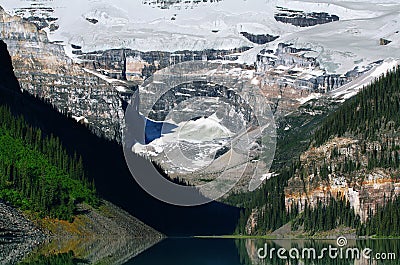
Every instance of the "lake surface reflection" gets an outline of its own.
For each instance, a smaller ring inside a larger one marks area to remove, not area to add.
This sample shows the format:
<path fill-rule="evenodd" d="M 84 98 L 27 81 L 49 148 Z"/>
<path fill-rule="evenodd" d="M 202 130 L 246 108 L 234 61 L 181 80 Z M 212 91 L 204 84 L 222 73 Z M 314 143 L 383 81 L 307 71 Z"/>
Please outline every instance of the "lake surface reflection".
<path fill-rule="evenodd" d="M 167 265 L 184 265 L 188 264 L 193 265 L 237 265 L 242 264 L 234 240 L 220 239 L 193 239 L 189 238 L 185 239 L 173 238 L 169 238 L 154 246 L 126 263 L 128 265 L 154 265 L 158 264 Z"/>
<path fill-rule="evenodd" d="M 338 246 L 337 240 L 272 240 L 250 239 L 208 239 L 186 238 L 171 238 L 163 241 L 124 264 L 135 265 L 154 265 L 158 264 L 169 265 L 183 265 L 187 264 L 196 265 L 262 265 L 289 264 L 293 265 L 302 264 L 344 265 L 395 264 L 400 264 L 400 240 L 395 239 L 357 240 L 347 240 L 345 247 Z M 267 250 L 268 255 L 264 258 L 260 258 L 258 254 L 260 248 L 262 248 L 261 255 Z M 281 251 L 280 258 L 277 253 L 279 249 L 286 249 Z M 274 249 L 271 256 L 269 255 L 271 249 Z M 294 258 L 289 257 L 290 252 Z"/>

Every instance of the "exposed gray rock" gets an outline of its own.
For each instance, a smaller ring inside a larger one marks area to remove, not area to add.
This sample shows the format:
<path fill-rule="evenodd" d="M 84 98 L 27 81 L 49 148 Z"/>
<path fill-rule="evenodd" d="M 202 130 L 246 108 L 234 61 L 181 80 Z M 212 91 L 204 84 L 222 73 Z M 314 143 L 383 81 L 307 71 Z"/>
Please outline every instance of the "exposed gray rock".
<path fill-rule="evenodd" d="M 392 41 L 382 38 L 380 38 L 380 45 L 384 45 L 382 46 L 390 44 Z"/>
<path fill-rule="evenodd" d="M 0 200 L 0 264 L 8 265 L 13 264 L 25 257 L 28 254 L 35 248 L 46 240 L 46 236 L 44 232 L 36 227 L 33 223 L 26 219 L 22 213 L 13 207 Z"/>
<path fill-rule="evenodd" d="M 38 30 L 36 26 L 16 16 L 10 16 L 1 9 L 0 14 L 2 30 L 0 36 L 7 44 L 12 59 L 15 72 L 22 89 L 32 94 L 47 100 L 56 106 L 59 111 L 71 113 L 74 117 L 85 117 L 93 131 L 112 139 L 120 139 L 123 114 L 123 103 L 125 98 L 129 96 L 129 84 L 123 92 L 116 90 L 120 83 L 111 83 L 83 69 L 66 56 L 64 49 L 61 45 L 49 42 L 45 32 Z"/>
<path fill-rule="evenodd" d="M 270 50 L 263 50 L 258 54 L 256 63 L 258 72 L 264 72 L 268 73 L 264 82 L 268 82 L 270 84 L 276 84 L 282 86 L 293 86 L 294 88 L 308 90 L 311 92 L 316 92 L 325 93 L 341 86 L 349 82 L 353 79 L 361 74 L 361 73 L 355 70 L 344 74 L 345 75 L 333 74 L 328 74 L 325 70 L 320 68 L 320 65 L 316 58 L 305 56 L 304 54 L 312 50 L 303 48 L 301 49 L 293 47 L 291 44 L 279 43 L 276 51 Z M 302 74 L 299 68 L 315 70 L 315 74 Z M 278 68 L 282 66 L 287 68 L 286 72 Z"/>
<path fill-rule="evenodd" d="M 275 36 L 267 34 L 259 34 L 257 35 L 245 32 L 242 32 L 240 33 L 250 41 L 257 44 L 265 44 L 269 42 L 271 42 L 279 38 L 279 36 Z"/>
<path fill-rule="evenodd" d="M 87 205 L 82 204 L 79 208 L 81 213 L 77 217 L 79 220 L 78 230 L 77 234 L 65 231 L 63 225 L 59 225 L 56 232 L 51 239 L 44 247 L 52 249 L 57 252 L 61 250 L 69 249 L 75 253 L 75 257 L 81 260 L 85 260 L 90 264 L 122 264 L 126 262 L 158 242 L 162 240 L 164 236 L 123 210 L 109 202 L 103 200 L 102 205 L 99 209 L 94 209 Z"/>
<path fill-rule="evenodd" d="M 288 9 L 283 7 L 277 7 L 279 12 L 274 15 L 276 21 L 277 21 L 301 27 L 305 27 L 314 26 L 320 24 L 324 24 L 340 20 L 337 15 L 332 15 L 325 12 L 317 12 L 307 13 L 303 11 L 293 10 Z"/>
<path fill-rule="evenodd" d="M 51 32 L 57 30 L 60 26 L 55 22 L 59 19 L 54 16 L 54 9 L 50 7 L 46 6 L 45 1 L 40 1 L 40 3 L 36 2 L 37 1 L 33 1 L 29 6 L 15 9 L 15 14 L 36 25 L 36 26 L 40 31 L 40 29 L 49 28 Z"/>
<path fill-rule="evenodd" d="M 98 20 L 94 18 L 86 18 L 87 21 L 93 24 L 97 24 L 98 22 Z"/>
<path fill-rule="evenodd" d="M 82 64 L 83 66 L 97 71 L 112 78 L 131 81 L 143 82 L 145 78 L 149 77 L 156 71 L 178 63 L 193 61 L 224 60 L 230 60 L 232 61 L 238 59 L 238 54 L 251 48 L 247 47 L 227 50 L 215 50 L 211 49 L 200 51 L 192 51 L 186 50 L 182 51 L 170 52 L 156 51 L 144 52 L 128 49 L 115 49 L 103 51 L 95 51 L 81 54 L 78 58 L 82 60 Z"/>
<path fill-rule="evenodd" d="M 152 52 L 142 52 L 125 49 L 119 49 L 87 53 L 83 54 L 80 45 L 74 44 L 72 53 L 81 54 L 80 58 L 83 62 L 79 65 L 73 62 L 66 54 L 62 46 L 57 43 L 49 42 L 46 33 L 38 29 L 35 25 L 20 17 L 7 15 L 1 8 L 0 12 L 2 31 L 0 36 L 7 43 L 13 62 L 15 73 L 20 83 L 22 89 L 32 94 L 45 99 L 56 106 L 59 111 L 70 113 L 79 120 L 87 121 L 94 132 L 105 136 L 111 139 L 121 140 L 121 129 L 123 125 L 124 106 L 132 93 L 142 81 L 158 70 L 173 64 L 191 60 L 224 59 L 236 60 L 237 56 L 230 57 L 231 54 L 241 52 L 249 48 L 234 49 L 230 50 L 183 51 L 173 53 L 156 51 Z M 95 71 L 86 71 L 82 68 L 90 69 Z"/>

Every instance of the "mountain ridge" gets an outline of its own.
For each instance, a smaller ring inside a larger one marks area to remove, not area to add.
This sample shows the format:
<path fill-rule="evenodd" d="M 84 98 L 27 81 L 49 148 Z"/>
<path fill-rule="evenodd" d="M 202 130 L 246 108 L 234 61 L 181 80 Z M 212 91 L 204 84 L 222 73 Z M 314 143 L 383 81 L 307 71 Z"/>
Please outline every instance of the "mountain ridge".
<path fill-rule="evenodd" d="M 325 118 L 311 138 L 312 142 L 309 148 L 296 159 L 288 169 L 282 171 L 278 178 L 283 178 L 279 185 L 284 185 L 284 192 L 279 195 L 281 200 L 280 207 L 284 207 L 284 212 L 280 214 L 284 221 L 279 223 L 271 224 L 269 220 L 273 217 L 277 206 L 272 204 L 270 200 L 253 196 L 254 203 L 261 203 L 247 212 L 248 221 L 241 221 L 242 227 L 238 230 L 253 234 L 271 232 L 287 222 L 291 224 L 294 231 L 311 220 L 325 224 L 317 227 L 307 225 L 304 232 L 308 235 L 328 229 L 336 228 L 338 220 L 346 217 L 346 225 L 357 231 L 358 235 L 365 235 L 365 231 L 378 232 L 370 227 L 370 220 L 374 219 L 380 211 L 384 211 L 386 205 L 393 201 L 394 206 L 400 193 L 399 170 L 400 161 L 399 144 L 399 125 L 398 114 L 400 82 L 399 84 L 400 68 L 398 67 L 378 78 L 369 86 L 364 87 L 359 94 L 349 100 Z M 336 209 L 332 199 L 337 202 L 344 200 L 346 209 L 341 209 L 340 214 L 324 215 L 321 211 Z M 388 236 L 395 232 L 386 227 L 380 234 Z M 386 225 L 395 225 L 392 221 Z M 369 225 L 366 231 L 365 224 Z"/>

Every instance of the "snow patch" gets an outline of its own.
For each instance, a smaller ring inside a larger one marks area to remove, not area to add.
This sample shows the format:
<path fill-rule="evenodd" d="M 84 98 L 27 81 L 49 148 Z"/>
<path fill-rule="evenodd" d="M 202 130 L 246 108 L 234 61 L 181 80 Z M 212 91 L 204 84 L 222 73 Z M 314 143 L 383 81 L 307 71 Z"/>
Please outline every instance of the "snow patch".
<path fill-rule="evenodd" d="M 400 59 L 387 59 L 379 65 L 374 67 L 373 68 L 351 82 L 335 90 L 331 91 L 328 95 L 335 99 L 340 101 L 344 101 L 352 97 L 358 93 L 363 87 L 368 85 L 372 83 L 375 79 L 385 74 L 386 72 L 391 70 L 400 64 Z"/>
<path fill-rule="evenodd" d="M 297 100 L 301 103 L 299 104 L 303 104 L 313 99 L 317 99 L 322 96 L 321 95 L 320 93 L 313 93 L 308 96 L 303 98 L 298 98 Z"/>

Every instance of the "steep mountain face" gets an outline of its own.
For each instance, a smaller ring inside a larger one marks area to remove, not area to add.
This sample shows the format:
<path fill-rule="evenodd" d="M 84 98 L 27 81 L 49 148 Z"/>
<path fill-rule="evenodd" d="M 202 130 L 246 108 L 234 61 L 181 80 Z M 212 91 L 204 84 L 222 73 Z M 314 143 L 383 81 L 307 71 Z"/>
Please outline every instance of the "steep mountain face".
<path fill-rule="evenodd" d="M 187 61 L 194 61 L 223 59 L 232 60 L 228 57 L 237 52 L 241 52 L 247 48 L 227 50 L 186 51 L 170 53 L 166 52 L 141 52 L 128 49 L 120 49 L 89 53 L 82 53 L 77 57 L 82 63 L 76 64 L 63 53 L 62 45 L 49 42 L 45 32 L 38 30 L 36 26 L 16 17 L 9 16 L 3 12 L 4 29 L 3 35 L 10 48 L 14 66 L 23 90 L 41 98 L 45 98 L 62 112 L 72 114 L 77 121 L 87 123 L 96 132 L 104 135 L 110 139 L 120 140 L 123 123 L 123 106 L 146 76 L 153 74 L 155 70 L 171 65 Z M 248 106 L 243 107 L 243 100 L 236 96 L 225 87 L 222 92 L 216 89 L 200 94 L 191 89 L 186 90 L 184 97 L 180 96 L 180 101 L 169 103 L 176 103 L 194 96 L 217 96 L 222 93 L 225 98 L 229 99 L 238 110 L 243 108 L 244 119 L 250 120 L 251 111 Z M 252 159 L 258 155 L 252 153 L 258 152 L 254 146 L 249 146 L 253 149 L 250 159 L 243 152 L 238 163 L 242 164 L 243 160 Z M 81 47 L 77 45 L 70 45 L 77 54 Z M 157 115 L 162 115 L 161 111 L 165 106 L 160 105 L 161 110 L 156 106 Z M 196 89 L 206 91 L 209 87 L 204 85 Z M 224 147 L 218 149 L 218 154 L 223 155 L 221 151 Z M 14 31 L 21 35 L 14 36 Z"/>
<path fill-rule="evenodd" d="M 56 106 L 59 111 L 72 114 L 80 122 L 87 123 L 96 133 L 104 135 L 110 139 L 121 140 L 121 129 L 124 123 L 123 118 L 124 104 L 128 101 L 138 84 L 158 70 L 170 65 L 193 60 L 210 60 L 223 59 L 234 60 L 238 57 L 228 58 L 233 54 L 244 51 L 249 48 L 226 50 L 185 51 L 172 53 L 159 51 L 149 52 L 143 52 L 126 49 L 118 49 L 86 53 L 82 52 L 80 46 L 72 44 L 71 48 L 73 53 L 77 55 L 81 64 L 77 64 L 65 54 L 64 47 L 58 43 L 49 41 L 45 32 L 25 18 L 21 19 L 17 16 L 9 16 L 5 11 L 1 10 L 2 21 L 0 23 L 3 29 L 0 35 L 8 45 L 17 77 L 22 89 L 34 95 L 45 99 Z"/>
<path fill-rule="evenodd" d="M 400 194 L 399 170 L 400 160 L 399 146 L 400 142 L 399 133 L 399 119 L 397 114 L 399 103 L 399 68 L 380 78 L 372 85 L 367 87 L 358 95 L 344 104 L 336 113 L 330 116 L 320 129 L 316 131 L 314 145 L 300 157 L 300 167 L 294 178 L 289 180 L 288 187 L 285 191 L 286 199 L 286 204 L 289 208 L 294 204 L 303 210 L 305 201 L 314 207 L 318 200 L 323 201 L 330 197 L 343 196 L 348 200 L 355 211 L 365 221 L 370 213 L 375 213 L 378 206 L 382 206 L 386 201 Z"/>
<path fill-rule="evenodd" d="M 27 21 L 35 24 L 38 29 L 43 29 L 47 28 L 51 31 L 57 30 L 59 26 L 57 23 L 58 18 L 54 16 L 54 8 L 47 6 L 48 1 L 33 1 L 30 5 L 18 9 L 15 13 L 17 15 L 24 18 Z"/>
<path fill-rule="evenodd" d="M 86 204 L 80 203 L 74 214 L 73 222 L 48 218 L 42 219 L 35 217 L 34 222 L 30 220 L 35 214 L 27 215 L 4 201 L 0 199 L 0 264 L 17 264 L 31 252 L 40 245 L 46 244 L 45 248 L 51 249 L 55 252 L 71 251 L 75 252 L 76 258 L 83 259 L 93 263 L 107 261 L 116 264 L 121 264 L 162 239 L 163 235 L 151 228 L 121 209 L 109 202 L 103 200 L 101 206 L 96 209 Z M 81 130 L 87 132 L 86 128 L 59 113 L 48 104 L 22 91 L 13 71 L 12 58 L 7 49 L 7 45 L 1 39 L 0 44 L 0 104 L 3 109 L 6 105 L 10 112 L 8 116 L 3 112 L 2 117 L 3 130 L 1 133 L 4 140 L 4 130 L 10 122 L 10 115 L 26 118 L 30 126 L 41 129 L 42 135 L 38 137 L 37 142 L 44 141 L 41 137 L 54 135 L 53 126 L 64 132 L 72 138 Z M 14 164 L 14 184 L 12 180 L 4 187 L 4 179 L 8 177 L 6 172 L 2 171 L 1 198 L 18 198 L 16 194 L 20 194 L 16 187 L 16 179 L 22 175 Z M 7 149 L 9 147 L 11 152 L 18 153 L 20 157 L 28 157 L 34 148 L 30 148 L 26 142 L 21 141 L 21 145 L 27 145 L 27 149 L 19 149 L 10 142 L 1 146 Z M 12 201 L 18 205 L 25 203 L 24 210 L 38 211 L 27 207 L 33 207 L 26 201 L 33 202 L 32 196 L 33 192 L 29 195 Z M 33 186 L 36 182 L 35 170 L 31 170 L 29 177 Z M 46 185 L 42 184 L 34 187 L 27 185 L 38 192 Z M 48 159 L 47 163 L 55 169 L 57 167 L 55 162 Z M 18 118 L 20 126 L 25 123 L 22 118 Z M 68 151 L 73 154 L 74 148 L 70 145 Z M 3 166 L 7 163 L 3 156 L 1 160 Z M 63 175 L 65 181 L 70 176 Z M 14 133 L 10 128 L 10 136 Z M 52 206 L 56 206 L 58 202 L 54 202 Z M 39 150 L 35 155 L 40 156 Z M 46 200 L 43 194 L 42 201 Z M 41 211 L 38 216 L 45 213 Z M 48 172 L 44 172 L 47 178 Z"/>
<path fill-rule="evenodd" d="M 77 55 L 77 58 L 83 67 L 94 70 L 99 73 L 108 77 L 133 82 L 124 84 L 126 86 L 130 85 L 133 90 L 139 85 L 141 85 L 145 79 L 151 76 L 157 71 L 165 68 L 169 66 L 185 62 L 196 61 L 221 60 L 233 62 L 238 59 L 238 54 L 250 49 L 250 47 L 244 47 L 226 50 L 218 50 L 210 49 L 199 51 L 194 51 L 188 50 L 171 52 L 159 51 L 140 52 L 142 51 L 121 48 L 102 51 L 89 52 L 87 53 L 81 51 L 82 47 L 74 45 L 70 45 L 73 49 L 72 53 Z"/>
<path fill-rule="evenodd" d="M 362 75 L 384 59 L 394 54 L 397 46 L 396 19 L 391 11 L 399 7 L 395 5 L 389 8 L 386 4 L 393 1 L 371 1 L 355 8 L 350 2 L 328 4 L 297 1 L 288 2 L 277 0 L 265 2 L 235 0 L 228 3 L 224 1 L 148 1 L 134 2 L 124 1 L 112 4 L 102 1 L 93 2 L 89 1 L 78 4 L 81 8 L 77 11 L 72 2 L 57 1 L 57 5 L 52 1 L 37 1 L 3 2 L 8 11 L 35 23 L 38 27 L 46 30 L 50 39 L 65 44 L 64 49 L 69 56 L 83 62 L 85 67 L 112 78 L 126 79 L 135 83 L 121 85 L 130 90 L 157 70 L 172 64 L 193 60 L 229 60 L 252 65 L 256 62 L 260 85 L 273 104 L 277 114 L 284 115 L 294 110 L 300 105 L 311 98 L 320 97 L 316 93 L 334 90 Z M 108 119 L 96 127 L 106 127 L 106 135 L 115 135 L 116 121 L 110 117 L 88 118 L 85 112 L 99 112 L 99 110 L 85 111 L 74 110 L 81 119 L 101 123 L 103 119 Z M 383 46 L 378 45 L 381 38 L 392 41 Z M 341 34 L 329 34 L 339 29 L 344 29 Z M 348 39 L 352 45 L 342 46 Z M 110 94 L 113 107 L 117 104 Z M 315 27 L 303 28 L 303 26 L 317 25 Z M 124 9 L 133 11 L 125 14 Z M 372 36 L 370 32 L 376 32 L 376 36 Z M 249 17 L 246 12 L 255 14 Z M 373 24 L 373 17 L 378 21 Z M 128 90 L 119 88 L 124 93 Z M 258 44 L 266 44 L 262 48 Z M 384 27 L 384 31 L 377 30 Z M 94 36 L 91 32 L 98 32 Z"/>
<path fill-rule="evenodd" d="M 276 51 L 270 50 L 263 50 L 258 54 L 256 63 L 259 71 L 266 74 L 267 76 L 263 83 L 283 85 L 299 89 L 308 90 L 317 93 L 325 93 L 338 88 L 351 81 L 351 80 L 372 68 L 373 64 L 369 65 L 366 70 L 360 72 L 354 69 L 342 75 L 336 74 L 328 74 L 325 70 L 320 67 L 320 64 L 316 58 L 304 55 L 307 51 L 311 53 L 312 49 L 302 48 L 296 48 L 289 44 L 279 43 Z"/>
<path fill-rule="evenodd" d="M 20 83 L 22 89 L 32 94 L 45 99 L 56 106 L 62 112 L 70 113 L 78 119 L 86 121 L 95 131 L 112 139 L 119 139 L 123 115 L 122 104 L 123 98 L 114 85 L 96 76 L 85 71 L 66 56 L 62 46 L 49 41 L 45 32 L 38 30 L 36 26 L 16 16 L 9 16 L 4 10 L 0 10 L 1 20 L 0 24 L 2 28 L 1 37 L 8 45 L 16 75 Z"/>
<path fill-rule="evenodd" d="M 137 138 L 133 145 L 134 152 L 147 156 L 162 165 L 170 176 L 183 178 L 193 184 L 203 184 L 208 183 L 220 176 L 222 172 L 233 180 L 243 176 L 243 182 L 236 186 L 237 189 L 248 189 L 248 180 L 260 174 L 265 165 L 258 165 L 263 151 L 261 147 L 261 131 L 270 137 L 274 134 L 274 125 L 268 103 L 258 89 L 256 85 L 252 84 L 253 70 L 244 70 L 229 64 L 222 67 L 219 63 L 205 62 L 189 63 L 175 65 L 159 71 L 139 89 L 141 113 L 147 117 L 158 122 L 160 127 L 166 125 L 162 134 L 146 142 Z M 273 152 L 273 139 L 270 145 L 264 149 Z M 169 127 L 173 129 L 164 130 Z"/>
<path fill-rule="evenodd" d="M 303 211 L 310 215 L 310 209 L 328 209 L 332 211 L 332 206 L 344 201 L 343 205 L 347 205 L 346 216 L 333 213 L 335 220 L 343 220 L 358 215 L 361 222 L 366 223 L 375 215 L 382 211 L 384 205 L 397 200 L 400 193 L 400 134 L 398 109 L 400 102 L 399 98 L 400 90 L 400 69 L 397 67 L 365 88 L 356 96 L 347 101 L 323 121 L 313 135 L 311 145 L 307 150 L 300 155 L 299 160 L 295 160 L 288 169 L 281 170 L 280 176 L 274 178 L 282 178 L 281 185 L 286 186 L 281 194 L 282 206 L 287 209 L 283 215 L 285 221 L 301 219 Z M 265 220 L 273 220 L 273 212 L 279 209 L 272 201 L 256 207 L 249 213 L 249 217 L 243 226 L 245 233 L 266 233 L 259 230 Z M 352 227 L 358 229 L 363 226 L 350 223 Z M 267 229 L 277 229 L 278 227 L 268 224 Z M 332 205 L 332 197 L 336 203 Z"/>
<path fill-rule="evenodd" d="M 316 207 L 319 201 L 326 203 L 333 197 L 337 199 L 346 198 L 354 209 L 356 214 L 360 215 L 361 220 L 366 220 L 370 211 L 375 212 L 376 207 L 384 205 L 387 199 L 400 194 L 400 183 L 397 178 L 398 172 L 396 168 L 371 168 L 369 157 L 375 150 L 381 150 L 382 146 L 380 141 L 370 142 L 368 143 L 350 138 L 340 138 L 334 138 L 321 146 L 307 151 L 301 156 L 300 161 L 302 168 L 288 183 L 288 187 L 285 190 L 285 203 L 287 208 L 298 207 L 301 212 L 307 204 L 312 207 Z"/>
<path fill-rule="evenodd" d="M 296 111 L 303 104 L 311 99 L 325 97 L 328 92 L 333 91 L 362 75 L 372 68 L 380 63 L 368 65 L 365 70 L 354 69 L 342 75 L 336 74 L 330 74 L 324 69 L 320 65 L 319 61 L 314 57 L 305 55 L 308 52 L 312 52 L 312 49 L 306 48 L 296 48 L 291 44 L 279 43 L 276 49 L 263 49 L 257 56 L 256 64 L 259 83 L 264 95 L 271 101 L 274 107 L 274 113 L 280 118 L 293 111 Z"/>
<path fill-rule="evenodd" d="M 0 103 L 8 105 L 14 115 L 23 115 L 28 123 L 41 128 L 43 135 L 54 135 L 58 137 L 70 154 L 76 153 L 82 155 L 87 171 L 87 176 L 94 176 L 96 184 L 96 189 L 102 197 L 126 210 L 131 214 L 165 234 L 174 235 L 216 234 L 221 233 L 228 234 L 232 232 L 239 214 L 238 209 L 215 202 L 199 207 L 178 207 L 166 204 L 148 195 L 133 179 L 126 165 L 123 153 L 119 144 L 96 136 L 83 125 L 57 111 L 50 105 L 21 90 L 17 80 L 14 75 L 9 76 L 1 72 L 0 79 L 4 83 L 0 85 Z M 11 57 L 6 51 L 4 43 L 0 42 L 0 54 L 5 60 L 0 64 L 0 68 L 9 74 L 12 70 Z M 142 164 L 151 165 L 149 161 L 139 158 Z M 125 247 L 123 238 L 119 246 Z M 134 240 L 132 245 L 137 247 L 136 240 Z M 109 248 L 109 244 L 104 244 L 105 248 Z M 84 242 L 88 248 L 92 246 Z"/>
<path fill-rule="evenodd" d="M 34 0 L 3 0 L 2 5 L 9 12 L 34 22 L 49 33 L 49 38 L 53 41 L 63 41 L 68 54 L 72 56 L 71 44 L 81 46 L 84 52 L 122 48 L 144 51 L 172 51 L 182 50 L 229 49 L 247 46 L 258 48 L 258 44 L 279 36 L 275 41 L 271 41 L 271 48 L 279 43 L 292 43 L 299 48 L 314 47 L 316 53 L 320 53 L 319 59 L 330 72 L 343 74 L 357 66 L 361 67 L 385 58 L 397 45 L 398 38 L 396 12 L 391 12 L 400 8 L 395 0 L 374 0 L 362 1 L 358 4 L 348 1 L 328 3 L 297 0 L 293 1 L 276 0 L 264 1 L 251 0 L 211 1 L 133 1 L 124 0 L 116 2 L 100 1 L 61 0 L 57 1 L 44 0 L 39 2 Z M 386 42 L 385 48 L 379 47 L 380 38 L 391 42 Z M 316 25 L 312 27 L 301 27 L 301 25 Z M 343 45 L 346 40 L 353 45 Z M 374 49 L 374 53 L 368 54 L 368 50 Z M 244 32 L 251 38 L 241 35 Z M 282 24 L 278 19 L 288 22 Z"/>

